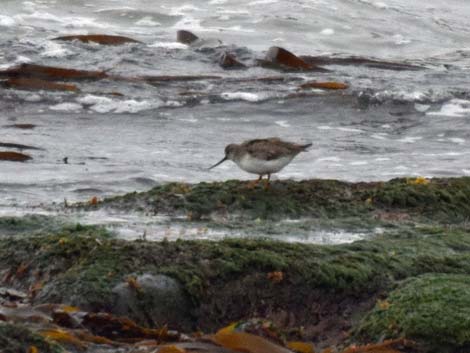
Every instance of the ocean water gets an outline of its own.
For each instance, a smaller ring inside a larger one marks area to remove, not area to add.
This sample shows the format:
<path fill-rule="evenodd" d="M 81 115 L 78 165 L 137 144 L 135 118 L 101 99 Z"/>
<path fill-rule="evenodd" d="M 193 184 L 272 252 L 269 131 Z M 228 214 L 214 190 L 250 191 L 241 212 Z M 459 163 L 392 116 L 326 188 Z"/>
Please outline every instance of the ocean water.
<path fill-rule="evenodd" d="M 254 178 L 228 162 L 209 172 L 207 168 L 222 157 L 225 145 L 257 137 L 277 136 L 292 141 L 313 143 L 311 150 L 298 156 L 277 178 L 334 178 L 344 180 L 385 180 L 402 176 L 451 176 L 470 175 L 470 37 L 470 3 L 464 0 L 413 2 L 401 0 L 322 0 L 286 1 L 276 0 L 144 1 L 100 0 L 96 1 L 48 0 L 15 1 L 3 0 L 0 15 L 0 70 L 24 63 L 31 63 L 89 70 L 105 70 L 109 73 L 129 77 L 145 75 L 216 75 L 224 79 L 154 83 L 108 80 L 78 83 L 80 93 L 29 91 L 0 88 L 0 142 L 31 145 L 41 149 L 27 151 L 34 159 L 26 163 L 0 162 L 0 206 L 4 214 L 23 213 L 54 202 L 77 201 L 140 190 L 168 181 L 191 182 Z M 330 65 L 326 73 L 277 72 L 254 65 L 271 46 L 281 46 L 299 55 L 358 56 L 372 59 L 403 62 L 420 66 L 421 70 L 394 71 L 355 65 Z M 57 36 L 96 33 L 129 36 L 142 42 L 113 47 L 51 40 Z M 299 95 L 298 85 L 309 80 L 345 82 L 351 87 L 345 91 L 331 92 L 315 90 L 304 96 Z M 225 51 L 233 53 L 250 68 L 244 70 L 224 70 L 217 63 L 218 56 Z M 187 29 L 204 39 L 200 46 L 188 46 L 176 42 L 176 30 Z M 22 130 L 10 126 L 25 123 L 37 125 L 34 129 Z M 249 79 L 276 76 L 284 79 L 275 81 L 255 81 Z"/>

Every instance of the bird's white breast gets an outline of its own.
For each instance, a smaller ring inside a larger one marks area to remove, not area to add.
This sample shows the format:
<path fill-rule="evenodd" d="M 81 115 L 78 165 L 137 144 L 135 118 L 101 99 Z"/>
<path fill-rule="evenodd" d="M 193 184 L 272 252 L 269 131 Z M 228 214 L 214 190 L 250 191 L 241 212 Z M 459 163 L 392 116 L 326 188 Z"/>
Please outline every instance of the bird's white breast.
<path fill-rule="evenodd" d="M 255 174 L 262 175 L 270 174 L 278 172 L 288 164 L 290 163 L 293 158 L 292 156 L 281 157 L 281 158 L 270 160 L 263 160 L 252 157 L 250 154 L 245 154 L 240 160 L 235 162 L 240 168 L 247 172 Z"/>

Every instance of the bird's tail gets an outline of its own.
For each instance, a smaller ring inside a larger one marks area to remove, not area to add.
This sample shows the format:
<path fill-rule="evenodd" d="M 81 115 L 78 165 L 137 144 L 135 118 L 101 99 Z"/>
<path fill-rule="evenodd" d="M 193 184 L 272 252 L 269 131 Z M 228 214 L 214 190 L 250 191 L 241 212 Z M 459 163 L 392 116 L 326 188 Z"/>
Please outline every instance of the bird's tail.
<path fill-rule="evenodd" d="M 308 150 L 306 149 L 312 146 L 314 144 L 310 143 L 307 143 L 309 144 L 300 145 L 300 146 L 304 152 L 305 151 Z"/>

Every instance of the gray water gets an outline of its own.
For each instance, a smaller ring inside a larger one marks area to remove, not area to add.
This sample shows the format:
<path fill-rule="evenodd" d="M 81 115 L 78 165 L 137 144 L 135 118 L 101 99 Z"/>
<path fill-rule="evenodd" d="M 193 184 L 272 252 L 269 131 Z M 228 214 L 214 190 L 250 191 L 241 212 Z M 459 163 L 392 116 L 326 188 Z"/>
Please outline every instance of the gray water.
<path fill-rule="evenodd" d="M 146 189 L 165 181 L 203 181 L 253 178 L 229 162 L 210 172 L 205 169 L 221 158 L 226 144 L 258 137 L 278 136 L 292 141 L 313 143 L 312 150 L 297 157 L 277 178 L 332 178 L 351 181 L 384 180 L 402 176 L 453 176 L 470 175 L 470 44 L 470 4 L 466 0 L 414 2 L 407 1 L 331 0 L 326 1 L 226 0 L 198 1 L 59 1 L 53 0 L 2 1 L 0 13 L 0 70 L 22 63 L 31 63 L 92 70 L 98 69 L 125 76 L 154 75 L 216 75 L 227 79 L 157 84 L 105 80 L 78 84 L 81 93 L 33 92 L 0 88 L 0 141 L 32 145 L 42 149 L 27 152 L 35 158 L 27 163 L 0 162 L 0 210 L 5 215 L 40 212 L 42 207 L 62 200 L 77 201 Z M 355 66 L 329 66 L 327 73 L 283 73 L 252 66 L 273 44 L 303 55 L 359 56 L 417 64 L 425 69 L 417 71 L 394 71 Z M 56 36 L 94 33 L 126 35 L 144 43 L 110 47 L 74 42 L 51 41 Z M 301 83 L 309 80 L 347 82 L 351 88 L 342 92 L 313 91 L 314 96 L 292 98 Z M 222 49 L 232 52 L 252 68 L 239 71 L 225 71 L 214 60 Z M 192 47 L 174 42 L 178 29 L 187 29 L 208 40 L 203 47 Z M 287 80 L 271 82 L 245 81 L 239 79 L 282 75 Z M 8 127 L 19 123 L 31 123 L 38 126 L 30 131 Z M 122 96 L 109 95 L 118 91 Z M 62 163 L 66 156 L 70 164 Z"/>

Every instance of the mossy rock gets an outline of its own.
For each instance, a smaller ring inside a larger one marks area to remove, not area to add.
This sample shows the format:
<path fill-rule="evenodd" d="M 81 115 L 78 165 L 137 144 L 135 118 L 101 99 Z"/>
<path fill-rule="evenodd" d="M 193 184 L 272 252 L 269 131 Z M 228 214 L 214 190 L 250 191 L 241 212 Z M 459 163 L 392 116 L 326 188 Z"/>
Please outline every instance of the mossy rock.
<path fill-rule="evenodd" d="M 0 352 L 5 353 L 27 353 L 31 352 L 32 347 L 36 347 L 38 352 L 43 353 L 61 353 L 65 351 L 62 348 L 55 344 L 48 342 L 42 337 L 34 333 L 28 329 L 22 326 L 0 322 Z"/>
<path fill-rule="evenodd" d="M 404 281 L 397 289 L 391 292 L 385 302 L 380 302 L 364 319 L 357 330 L 356 336 L 367 342 L 374 341 L 385 338 L 391 338 L 404 337 L 416 341 L 422 346 L 432 351 L 447 352 L 470 352 L 470 276 L 455 274 L 438 274 L 430 273 Z"/>
<path fill-rule="evenodd" d="M 131 276 L 162 274 L 174 278 L 179 282 L 188 301 L 190 314 L 180 328 L 200 328 L 208 332 L 215 330 L 235 320 L 258 315 L 276 319 L 291 314 L 290 325 L 296 327 L 321 325 L 321 320 L 331 320 L 339 325 L 331 325 L 331 329 L 348 330 L 354 323 L 353 318 L 359 318 L 372 307 L 377 297 L 393 289 L 400 280 L 428 273 L 449 273 L 470 275 L 470 237 L 468 232 L 431 227 L 424 227 L 397 234 L 385 234 L 372 240 L 333 246 L 294 244 L 258 239 L 227 239 L 219 242 L 207 241 L 183 241 L 167 242 L 125 241 L 111 238 L 99 229 L 88 227 L 77 227 L 56 234 L 30 237 L 12 237 L 0 239 L 0 271 L 13 274 L 8 285 L 24 290 L 41 280 L 45 286 L 37 292 L 36 302 L 51 302 L 71 304 L 92 311 L 113 311 L 113 288 Z M 279 282 L 269 280 L 269 272 L 282 272 L 284 278 Z M 152 321 L 130 316 L 144 325 Z M 151 298 L 141 298 L 144 303 Z"/>
<path fill-rule="evenodd" d="M 146 192 L 129 194 L 105 200 L 95 207 L 107 206 L 125 209 L 144 210 L 154 213 L 186 215 L 191 219 L 210 218 L 216 215 L 228 218 L 260 219 L 299 218 L 303 217 L 328 218 L 358 217 L 365 220 L 380 217 L 385 212 L 402 212 L 415 219 L 446 223 L 464 222 L 470 213 L 470 177 L 459 178 L 435 178 L 421 183 L 413 179 L 396 179 L 386 182 L 351 183 L 334 180 L 314 180 L 295 181 L 291 180 L 273 181 L 268 191 L 261 187 L 250 189 L 246 187 L 247 183 L 235 180 L 220 182 L 192 184 L 172 183 L 158 186 Z M 79 207 L 91 207 L 85 204 Z"/>

